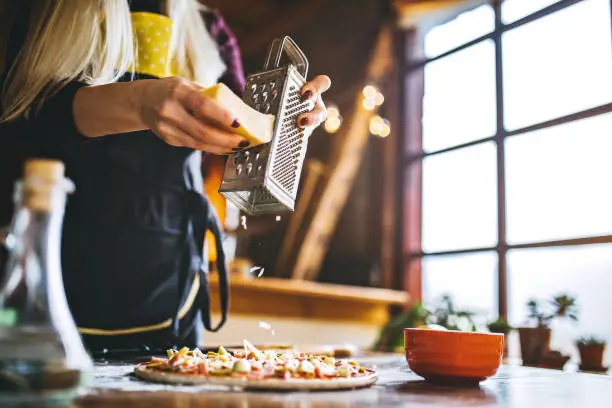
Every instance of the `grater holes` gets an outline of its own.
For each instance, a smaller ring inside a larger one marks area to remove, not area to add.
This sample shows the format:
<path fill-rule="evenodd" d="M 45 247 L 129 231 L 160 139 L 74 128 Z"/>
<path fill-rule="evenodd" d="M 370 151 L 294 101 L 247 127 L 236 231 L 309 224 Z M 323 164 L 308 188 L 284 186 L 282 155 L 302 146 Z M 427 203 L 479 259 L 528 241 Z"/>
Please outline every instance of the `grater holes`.
<path fill-rule="evenodd" d="M 275 149 L 277 154 L 271 167 L 271 175 L 273 179 L 289 193 L 293 194 L 295 188 L 297 172 L 304 146 L 304 130 L 297 127 L 297 119 L 300 114 L 308 111 L 309 104 L 303 101 L 299 92 L 299 88 L 294 84 L 288 84 L 285 99 L 283 116 L 280 119 L 280 136 Z"/>

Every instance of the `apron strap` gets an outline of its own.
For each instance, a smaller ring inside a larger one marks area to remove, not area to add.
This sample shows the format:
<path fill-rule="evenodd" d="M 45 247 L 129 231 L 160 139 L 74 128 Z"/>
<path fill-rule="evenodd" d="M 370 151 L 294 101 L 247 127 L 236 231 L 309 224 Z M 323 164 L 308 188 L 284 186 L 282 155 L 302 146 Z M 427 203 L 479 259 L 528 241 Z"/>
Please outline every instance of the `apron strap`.
<path fill-rule="evenodd" d="M 210 314 L 210 298 L 209 294 L 210 290 L 208 278 L 203 280 L 203 291 L 202 295 L 203 302 L 201 310 L 204 326 L 208 331 L 217 332 L 225 323 L 227 319 L 229 308 L 229 286 L 228 267 L 224 250 L 223 249 L 223 232 L 217 215 L 212 208 L 209 214 L 207 226 L 214 236 L 217 250 L 217 256 L 216 263 L 218 276 L 221 314 L 221 319 L 217 325 L 212 328 Z M 208 273 L 206 273 L 206 278 L 208 277 Z M 207 264 L 206 260 L 204 263 Z"/>
<path fill-rule="evenodd" d="M 185 254 L 187 258 L 183 260 L 183 266 L 179 275 L 180 294 L 177 305 L 177 312 L 173 321 L 173 329 L 175 337 L 179 332 L 179 325 L 178 312 L 181 301 L 185 296 L 196 273 L 200 274 L 200 287 L 196 300 L 196 304 L 200 311 L 202 321 L 206 331 L 217 332 L 226 322 L 229 310 L 229 284 L 228 267 L 223 245 L 223 231 L 219 220 L 214 208 L 210 203 L 207 197 L 202 193 L 201 177 L 194 172 L 199 172 L 201 159 L 197 153 L 194 156 L 189 160 L 184 173 L 186 185 L 188 186 L 187 197 L 187 219 L 186 238 L 187 250 Z M 205 248 L 205 237 L 207 231 L 211 231 L 214 237 L 217 251 L 216 265 L 218 274 L 221 316 L 221 320 L 216 326 L 212 326 L 211 317 L 210 286 L 209 281 L 208 260 Z"/>
<path fill-rule="evenodd" d="M 200 273 L 200 288 L 196 301 L 201 313 L 202 322 L 207 331 L 216 332 L 224 325 L 227 319 L 229 308 L 229 282 L 228 267 L 223 247 L 223 232 L 216 213 L 206 197 L 197 191 L 192 190 L 187 193 L 190 218 L 188 228 L 189 234 L 187 238 L 188 252 L 187 267 L 182 268 L 180 283 L 187 283 L 187 287 L 181 284 L 183 293 L 180 297 L 179 303 L 188 289 L 188 284 L 193 281 L 194 273 Z M 215 239 L 218 254 L 216 262 L 219 284 L 221 319 L 217 325 L 213 326 L 211 319 L 210 286 L 208 276 L 208 262 L 203 255 L 205 235 L 207 230 L 211 231 Z M 175 333 L 178 328 L 178 319 L 175 318 Z M 191 277 L 183 276 L 183 273 L 189 273 Z"/>

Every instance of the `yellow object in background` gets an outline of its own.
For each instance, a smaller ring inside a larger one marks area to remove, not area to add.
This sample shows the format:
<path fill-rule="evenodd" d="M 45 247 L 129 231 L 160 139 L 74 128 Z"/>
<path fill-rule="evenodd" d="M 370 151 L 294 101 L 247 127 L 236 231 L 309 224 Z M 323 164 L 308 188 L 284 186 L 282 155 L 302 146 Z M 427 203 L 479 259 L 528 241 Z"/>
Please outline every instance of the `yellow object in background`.
<path fill-rule="evenodd" d="M 170 51 L 172 31 L 172 21 L 169 17 L 158 14 L 146 12 L 136 12 L 131 14 L 131 20 L 134 39 L 137 45 L 136 67 L 130 67 L 137 73 L 147 74 L 162 78 L 170 76 L 176 75 L 171 59 Z"/>
<path fill-rule="evenodd" d="M 240 127 L 227 129 L 244 137 L 249 141 L 251 147 L 270 142 L 272 138 L 275 119 L 274 115 L 262 113 L 252 108 L 233 92 L 225 85 L 225 84 L 219 83 L 203 90 L 202 93 L 218 102 L 224 108 L 239 121 Z M 226 123 L 219 126 L 227 127 Z"/>
<path fill-rule="evenodd" d="M 221 183 L 225 166 L 225 161 L 224 157 L 220 156 L 209 155 L 205 160 L 204 164 L 205 170 L 205 181 L 204 192 L 213 207 L 214 207 L 222 226 L 225 227 L 226 207 L 226 200 L 218 191 Z M 206 243 L 209 262 L 215 262 L 217 258 L 217 251 L 214 236 L 210 231 L 207 231 L 206 238 Z"/>

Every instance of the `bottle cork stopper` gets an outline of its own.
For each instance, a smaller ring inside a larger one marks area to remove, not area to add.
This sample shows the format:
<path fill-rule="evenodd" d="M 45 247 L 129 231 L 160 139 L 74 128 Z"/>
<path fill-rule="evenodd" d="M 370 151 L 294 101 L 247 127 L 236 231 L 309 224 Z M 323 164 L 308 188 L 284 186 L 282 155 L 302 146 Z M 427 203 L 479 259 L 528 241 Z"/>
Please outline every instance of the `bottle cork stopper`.
<path fill-rule="evenodd" d="M 50 212 L 58 205 L 56 192 L 58 187 L 64 182 L 64 164 L 58 160 L 38 159 L 31 159 L 26 161 L 24 168 L 24 186 L 22 198 L 22 204 L 26 207 L 33 211 L 44 212 Z"/>
<path fill-rule="evenodd" d="M 64 178 L 64 174 L 65 170 L 64 165 L 61 161 L 45 159 L 31 159 L 25 162 L 24 175 L 24 179 L 33 178 L 38 178 L 51 183 L 56 183 L 61 182 Z"/>

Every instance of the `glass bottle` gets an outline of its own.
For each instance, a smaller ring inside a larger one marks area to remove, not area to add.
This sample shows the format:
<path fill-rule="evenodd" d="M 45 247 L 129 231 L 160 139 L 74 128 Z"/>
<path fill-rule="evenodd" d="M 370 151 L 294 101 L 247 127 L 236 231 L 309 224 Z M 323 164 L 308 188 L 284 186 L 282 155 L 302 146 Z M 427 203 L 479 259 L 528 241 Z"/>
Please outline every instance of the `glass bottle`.
<path fill-rule="evenodd" d="M 66 197 L 68 193 L 73 191 L 73 184 L 64 177 L 64 167 L 61 162 L 46 160 L 31 160 L 26 163 L 24 178 L 15 184 L 15 212 L 5 243 L 9 256 L 5 266 L 4 277 L 0 290 L 0 406 L 23 403 L 41 405 L 70 402 L 90 381 L 92 370 L 92 362 L 86 352 L 67 304 L 62 278 L 60 255 L 61 234 Z"/>

